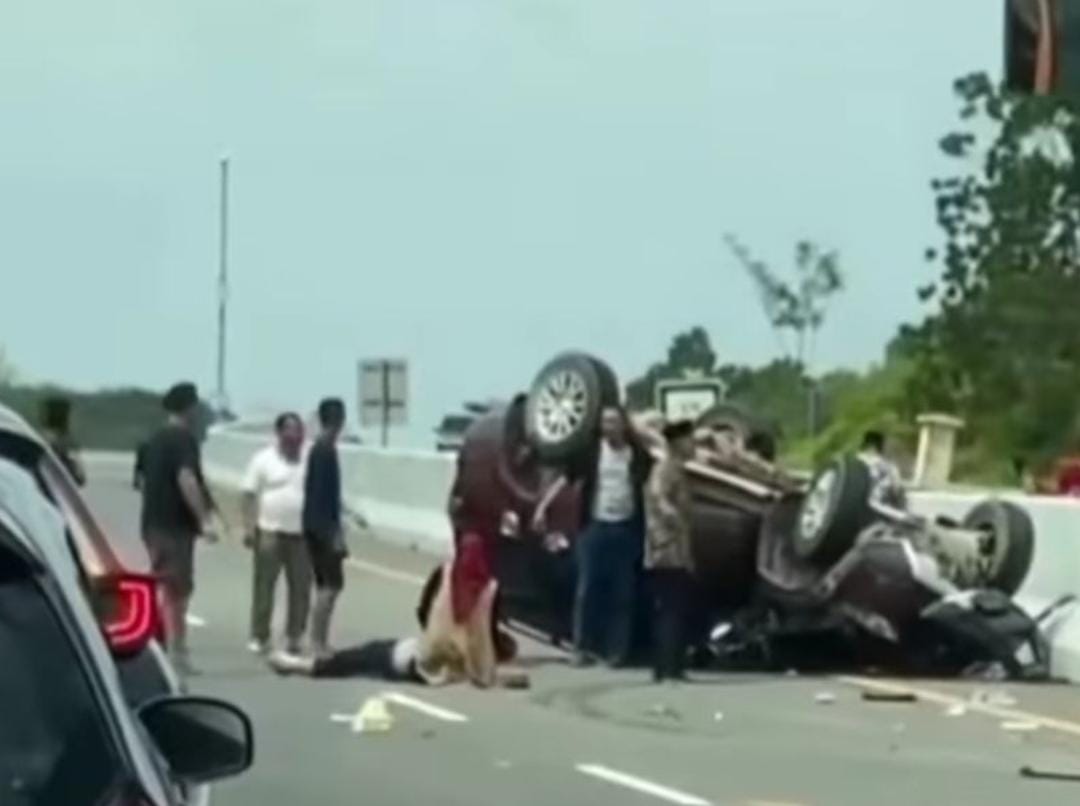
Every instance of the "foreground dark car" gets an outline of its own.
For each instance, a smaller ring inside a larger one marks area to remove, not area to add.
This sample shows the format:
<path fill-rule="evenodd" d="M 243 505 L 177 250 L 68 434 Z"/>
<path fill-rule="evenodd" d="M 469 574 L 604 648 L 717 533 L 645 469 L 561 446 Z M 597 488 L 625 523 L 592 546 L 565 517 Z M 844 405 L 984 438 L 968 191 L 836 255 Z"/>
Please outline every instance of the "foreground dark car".
<path fill-rule="evenodd" d="M 869 468 L 856 457 L 840 457 L 812 479 L 800 479 L 740 451 L 721 455 L 704 449 L 687 467 L 693 485 L 693 547 L 697 566 L 692 627 L 698 654 L 720 665 L 744 668 L 824 668 L 857 665 L 952 674 L 994 663 L 1012 676 L 1039 677 L 1049 673 L 1048 650 L 1035 621 L 1010 602 L 1030 569 L 1036 535 L 1025 511 L 1005 501 L 988 500 L 975 507 L 962 523 L 925 519 L 873 497 Z M 506 618 L 558 642 L 567 639 L 574 584 L 573 541 L 581 492 L 570 486 L 554 504 L 546 536 L 526 531 L 546 482 L 580 459 L 594 435 L 602 407 L 619 402 L 619 386 L 610 368 L 591 356 L 572 352 L 557 357 L 540 371 L 528 393 L 478 420 L 466 435 L 449 504 L 456 529 L 473 528 L 490 538 Z M 754 425 L 729 406 L 704 415 L 698 426 L 707 443 L 711 431 L 748 435 Z M 638 650 L 649 644 L 645 579 L 639 599 Z"/>
<path fill-rule="evenodd" d="M 0 689 L 5 713 L 0 721 L 0 803 L 12 806 L 57 806 L 61 804 L 97 804 L 101 806 L 186 806 L 194 786 L 241 773 L 250 766 L 254 750 L 249 719 L 232 705 L 211 699 L 164 695 L 135 707 L 124 694 L 106 634 L 84 595 L 84 576 L 68 548 L 63 520 L 29 471 L 0 457 L 0 632 Z"/>

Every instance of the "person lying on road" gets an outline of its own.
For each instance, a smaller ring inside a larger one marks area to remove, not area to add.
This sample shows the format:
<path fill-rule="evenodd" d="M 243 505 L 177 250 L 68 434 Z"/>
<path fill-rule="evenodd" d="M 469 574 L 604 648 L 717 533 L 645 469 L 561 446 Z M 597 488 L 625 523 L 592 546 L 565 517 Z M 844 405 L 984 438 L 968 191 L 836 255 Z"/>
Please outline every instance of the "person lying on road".
<path fill-rule="evenodd" d="M 511 660 L 517 649 L 507 637 L 495 637 L 493 614 L 497 585 L 486 559 L 481 538 L 472 533 L 462 536 L 454 558 L 430 578 L 422 595 L 418 615 L 423 630 L 420 638 L 378 639 L 350 648 L 336 651 L 324 657 L 303 658 L 277 653 L 269 658 L 270 667 L 282 674 L 297 674 L 326 678 L 364 676 L 437 685 L 468 681 L 478 687 L 522 685 L 525 678 L 520 674 L 497 675 L 496 662 Z"/>

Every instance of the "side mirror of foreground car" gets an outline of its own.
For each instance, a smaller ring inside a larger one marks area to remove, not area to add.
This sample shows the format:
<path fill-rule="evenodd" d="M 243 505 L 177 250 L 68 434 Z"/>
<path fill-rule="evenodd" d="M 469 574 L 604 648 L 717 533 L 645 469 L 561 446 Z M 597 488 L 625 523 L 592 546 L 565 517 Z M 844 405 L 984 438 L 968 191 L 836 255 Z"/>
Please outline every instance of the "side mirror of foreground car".
<path fill-rule="evenodd" d="M 252 725 L 249 718 L 237 707 L 216 699 L 184 696 L 158 699 L 148 703 L 139 710 L 140 718 L 172 772 L 178 779 L 188 783 L 205 783 L 237 775 L 248 769 L 253 762 L 254 744 Z"/>

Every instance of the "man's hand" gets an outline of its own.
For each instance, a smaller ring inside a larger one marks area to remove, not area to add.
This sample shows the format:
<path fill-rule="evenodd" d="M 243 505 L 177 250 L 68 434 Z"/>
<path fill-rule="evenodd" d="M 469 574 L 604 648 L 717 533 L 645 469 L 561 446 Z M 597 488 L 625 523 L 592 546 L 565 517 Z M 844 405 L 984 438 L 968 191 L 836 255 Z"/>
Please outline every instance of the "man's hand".
<path fill-rule="evenodd" d="M 257 530 L 249 528 L 245 530 L 242 542 L 244 547 L 248 549 L 254 549 L 257 542 Z"/>
<path fill-rule="evenodd" d="M 545 550 L 551 553 L 559 553 L 567 550 L 570 546 L 569 540 L 562 533 L 553 533 L 543 537 L 543 546 Z"/>

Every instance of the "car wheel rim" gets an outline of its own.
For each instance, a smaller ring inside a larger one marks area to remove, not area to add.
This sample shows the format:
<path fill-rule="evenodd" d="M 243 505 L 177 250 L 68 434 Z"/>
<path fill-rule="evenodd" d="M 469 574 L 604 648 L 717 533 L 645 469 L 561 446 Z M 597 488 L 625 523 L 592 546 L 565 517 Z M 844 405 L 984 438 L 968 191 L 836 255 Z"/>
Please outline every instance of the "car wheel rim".
<path fill-rule="evenodd" d="M 584 378 L 580 374 L 570 371 L 561 371 L 551 375 L 543 381 L 537 396 L 536 407 L 535 430 L 540 439 L 547 443 L 555 443 L 566 439 L 578 430 L 586 418 L 588 391 Z"/>
<path fill-rule="evenodd" d="M 824 526 L 829 512 L 837 479 L 836 470 L 828 470 L 821 475 L 807 494 L 802 507 L 799 522 L 799 537 L 805 541 L 815 540 Z"/>

